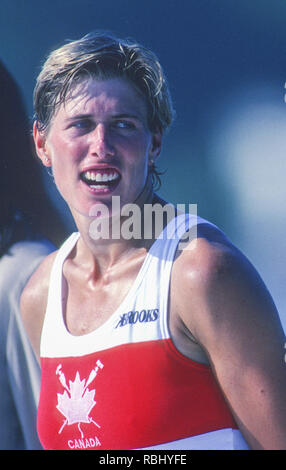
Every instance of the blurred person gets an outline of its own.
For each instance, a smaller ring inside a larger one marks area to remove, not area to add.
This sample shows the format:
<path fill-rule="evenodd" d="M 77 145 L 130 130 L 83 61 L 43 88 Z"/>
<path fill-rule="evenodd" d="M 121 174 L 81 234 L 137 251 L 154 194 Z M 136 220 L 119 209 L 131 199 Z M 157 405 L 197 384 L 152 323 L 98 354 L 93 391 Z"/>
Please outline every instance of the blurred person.
<path fill-rule="evenodd" d="M 55 249 L 55 245 L 66 233 L 51 208 L 43 193 L 40 169 L 35 158 L 31 158 L 32 153 L 31 138 L 23 104 L 18 87 L 4 65 L 0 63 L 1 116 L 0 137 L 0 450 L 21 449 L 41 449 L 36 429 L 36 412 L 39 395 L 40 369 L 22 324 L 19 305 L 22 289 L 34 270 L 49 253 Z M 56 221 L 56 228 L 52 229 L 52 220 Z M 48 241 L 47 236 L 54 242 Z"/>
<path fill-rule="evenodd" d="M 175 210 L 158 233 L 144 214 L 146 208 L 166 209 L 173 207 L 157 195 L 154 188 L 159 176 L 156 163 L 161 151 L 163 135 L 172 123 L 174 113 L 166 78 L 157 57 L 139 44 L 100 33 L 91 33 L 81 39 L 67 43 L 49 55 L 38 77 L 34 93 L 35 120 L 34 137 L 37 154 L 45 167 L 51 168 L 58 190 L 70 208 L 78 230 L 69 237 L 59 249 L 46 258 L 30 279 L 21 298 L 22 316 L 36 355 L 41 365 L 42 382 L 38 415 L 38 433 L 44 449 L 280 449 L 286 448 L 286 375 L 284 357 L 284 335 L 274 303 L 258 273 L 245 257 L 217 227 L 204 219 Z M 126 223 L 131 231 L 138 224 L 138 233 L 128 236 Z M 137 217 L 128 218 L 130 206 Z"/>

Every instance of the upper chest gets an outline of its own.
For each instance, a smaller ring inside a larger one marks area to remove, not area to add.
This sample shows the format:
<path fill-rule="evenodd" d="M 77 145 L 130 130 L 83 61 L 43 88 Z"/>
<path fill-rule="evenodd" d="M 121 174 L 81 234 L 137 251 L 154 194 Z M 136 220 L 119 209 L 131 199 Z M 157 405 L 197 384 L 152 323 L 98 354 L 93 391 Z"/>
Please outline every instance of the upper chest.
<path fill-rule="evenodd" d="M 62 307 L 63 311 L 63 315 L 68 329 L 72 334 L 77 335 L 87 334 L 103 325 L 120 307 L 127 298 L 129 297 L 133 287 L 140 274 L 144 262 L 145 256 L 139 256 L 120 266 L 115 270 L 106 273 L 96 279 L 91 276 L 84 270 L 75 269 L 71 263 L 65 263 L 63 271 Z"/>
<path fill-rule="evenodd" d="M 115 278 L 107 276 L 99 282 L 95 283 L 88 282 L 87 278 L 81 274 L 65 270 L 63 289 L 63 313 L 67 329 L 75 336 L 87 334 L 104 325 L 114 313 L 118 312 L 119 317 L 126 316 L 132 312 L 153 309 L 158 309 L 165 305 L 168 311 L 161 311 L 160 315 L 165 315 L 171 337 L 178 350 L 191 359 L 206 363 L 206 356 L 191 334 L 181 322 L 178 304 L 182 309 L 181 286 L 183 273 L 180 272 L 180 263 L 175 259 L 168 278 L 162 283 L 160 278 L 155 279 L 147 269 L 142 273 L 142 268 L 145 258 L 143 257 L 133 261 L 130 266 L 126 265 Z M 192 316 L 192 306 L 188 304 L 184 306 L 189 312 Z M 134 287 L 140 277 L 139 287 L 135 292 Z"/>

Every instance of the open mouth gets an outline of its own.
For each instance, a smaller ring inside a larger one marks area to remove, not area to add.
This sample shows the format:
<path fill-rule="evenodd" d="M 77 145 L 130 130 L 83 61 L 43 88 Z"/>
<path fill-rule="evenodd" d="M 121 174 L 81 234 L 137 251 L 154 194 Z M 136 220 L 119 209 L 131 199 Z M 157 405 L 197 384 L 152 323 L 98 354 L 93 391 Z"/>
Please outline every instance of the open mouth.
<path fill-rule="evenodd" d="M 96 191 L 101 191 L 105 192 L 112 191 L 116 187 L 120 180 L 121 176 L 118 171 L 112 168 L 106 168 L 104 169 L 92 169 L 85 171 L 80 174 L 80 177 L 83 182 L 88 185 L 91 190 Z"/>

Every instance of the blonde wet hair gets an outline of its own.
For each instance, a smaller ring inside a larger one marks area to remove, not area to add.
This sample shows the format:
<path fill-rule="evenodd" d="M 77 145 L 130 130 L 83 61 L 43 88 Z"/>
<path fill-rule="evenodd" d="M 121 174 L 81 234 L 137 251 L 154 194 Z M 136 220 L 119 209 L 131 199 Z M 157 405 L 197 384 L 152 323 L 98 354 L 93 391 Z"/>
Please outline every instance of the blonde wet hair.
<path fill-rule="evenodd" d="M 167 82 L 161 65 L 153 52 L 133 41 L 120 39 L 110 34 L 94 32 L 86 35 L 81 39 L 69 42 L 49 54 L 38 77 L 34 91 L 34 103 L 35 117 L 39 129 L 46 129 L 49 125 L 60 104 L 66 100 L 69 93 L 75 84 L 88 77 L 101 79 L 119 77 L 123 77 L 129 80 L 142 96 L 147 106 L 148 124 L 151 132 L 163 132 L 172 124 L 174 112 Z"/>

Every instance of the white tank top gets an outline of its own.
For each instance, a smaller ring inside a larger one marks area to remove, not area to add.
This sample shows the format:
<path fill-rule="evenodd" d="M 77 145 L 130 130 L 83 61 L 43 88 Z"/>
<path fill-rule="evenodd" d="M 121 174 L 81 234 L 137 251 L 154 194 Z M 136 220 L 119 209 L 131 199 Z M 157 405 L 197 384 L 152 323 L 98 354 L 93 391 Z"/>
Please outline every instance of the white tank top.
<path fill-rule="evenodd" d="M 132 286 L 122 303 L 104 324 L 90 333 L 80 336 L 71 335 L 66 328 L 62 309 L 63 263 L 79 239 L 79 233 L 72 234 L 58 252 L 51 273 L 47 309 L 42 332 L 41 345 L 42 385 L 38 417 L 39 435 L 43 446 L 48 449 L 143 449 L 246 449 L 247 445 L 241 436 L 208 366 L 194 362 L 178 352 L 171 339 L 168 324 L 168 300 L 172 265 L 179 241 L 187 229 L 198 223 L 207 223 L 204 219 L 182 214 L 171 221 L 150 249 Z"/>

